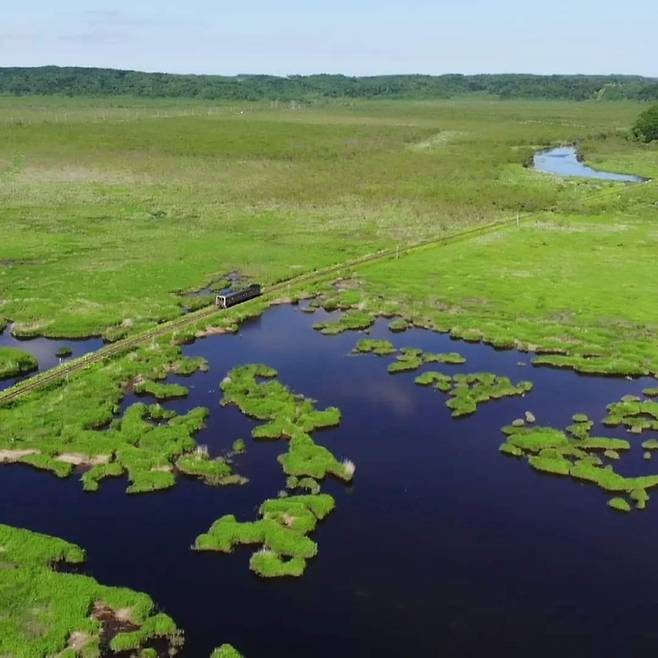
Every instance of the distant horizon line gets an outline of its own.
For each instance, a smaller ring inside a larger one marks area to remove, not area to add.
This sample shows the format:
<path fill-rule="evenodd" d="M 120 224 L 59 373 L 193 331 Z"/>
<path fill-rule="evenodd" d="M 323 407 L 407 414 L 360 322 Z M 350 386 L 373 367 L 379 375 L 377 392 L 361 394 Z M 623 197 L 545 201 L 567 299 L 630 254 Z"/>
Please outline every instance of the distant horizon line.
<path fill-rule="evenodd" d="M 658 75 L 647 75 L 636 73 L 539 73 L 514 71 L 463 73 L 453 71 L 440 73 L 393 73 L 359 74 L 319 72 L 313 73 L 267 73 L 259 72 L 223 73 L 202 73 L 188 72 L 184 73 L 160 70 L 146 70 L 134 68 L 126 68 L 114 66 L 103 66 L 47 64 L 33 66 L 7 65 L 0 66 L 0 70 L 22 69 L 26 70 L 49 69 L 74 69 L 112 71 L 159 75 L 238 78 L 243 77 L 272 77 L 277 78 L 316 77 L 320 76 L 354 78 L 411 77 L 433 77 L 458 76 L 462 77 L 497 76 L 563 77 L 639 78 L 646 80 L 658 80 Z"/>

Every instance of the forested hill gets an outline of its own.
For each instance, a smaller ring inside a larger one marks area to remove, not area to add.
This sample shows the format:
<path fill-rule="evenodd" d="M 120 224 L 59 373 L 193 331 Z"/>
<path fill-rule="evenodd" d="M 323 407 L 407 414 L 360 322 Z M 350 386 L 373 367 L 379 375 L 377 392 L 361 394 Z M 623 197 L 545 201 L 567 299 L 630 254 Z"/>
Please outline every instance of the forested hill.
<path fill-rule="evenodd" d="M 129 95 L 155 97 L 194 97 L 207 99 L 258 100 L 304 100 L 333 97 L 366 98 L 446 98 L 467 94 L 484 94 L 500 98 L 529 98 L 582 100 L 595 99 L 623 99 L 658 100 L 658 79 L 635 76 L 558 75 L 544 76 L 523 74 L 465 75 L 454 74 L 437 76 L 421 75 L 400 75 L 365 77 L 351 77 L 340 75 L 318 75 L 281 77 L 262 75 L 242 75 L 233 77 L 200 75 L 182 75 L 88 68 L 41 67 L 37 68 L 0 68 L 0 95 Z"/>

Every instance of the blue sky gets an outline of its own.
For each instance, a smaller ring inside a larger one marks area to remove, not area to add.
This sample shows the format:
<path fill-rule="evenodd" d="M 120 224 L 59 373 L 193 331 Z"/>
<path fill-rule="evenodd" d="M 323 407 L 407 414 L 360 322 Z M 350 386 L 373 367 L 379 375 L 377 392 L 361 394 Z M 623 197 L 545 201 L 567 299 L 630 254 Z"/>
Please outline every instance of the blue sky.
<path fill-rule="evenodd" d="M 48 64 L 113 67 L 152 71 L 235 74 L 240 73 L 302 74 L 326 72 L 359 75 L 392 73 L 505 72 L 558 73 L 633 73 L 658 76 L 658 0 L 615 2 L 611 0 L 405 0 L 319 0 L 303 2 L 299 0 L 60 0 L 24 0 L 4 3 L 0 21 L 0 66 L 32 66 Z"/>

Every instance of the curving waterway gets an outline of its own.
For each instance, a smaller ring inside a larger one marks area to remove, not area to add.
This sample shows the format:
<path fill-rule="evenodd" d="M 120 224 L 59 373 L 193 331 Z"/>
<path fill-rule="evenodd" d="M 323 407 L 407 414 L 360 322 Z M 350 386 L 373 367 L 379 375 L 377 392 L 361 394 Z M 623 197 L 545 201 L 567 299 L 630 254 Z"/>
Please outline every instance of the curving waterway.
<path fill-rule="evenodd" d="M 235 470 L 251 479 L 244 487 L 210 488 L 188 477 L 166 492 L 135 496 L 125 495 L 126 480 L 105 480 L 97 494 L 84 494 L 75 476 L 63 481 L 21 465 L 0 468 L 0 522 L 60 536 L 84 546 L 88 552 L 87 572 L 107 585 L 121 585 L 148 592 L 186 630 L 185 658 L 202 658 L 221 642 L 232 642 L 249 658 L 305 658 L 505 655 L 509 658 L 569 656 L 609 657 L 651 655 L 658 644 L 657 613 L 658 504 L 651 500 L 647 510 L 622 516 L 606 507 L 607 496 L 596 487 L 536 473 L 520 460 L 498 454 L 502 426 L 530 409 L 540 423 L 564 427 L 576 411 L 600 420 L 608 403 L 656 382 L 648 379 L 584 377 L 569 371 L 530 367 L 528 354 L 453 341 L 448 336 L 420 330 L 391 335 L 384 321 L 377 322 L 371 335 L 431 351 L 460 351 L 469 361 L 463 366 L 422 366 L 449 372 L 482 370 L 534 381 L 535 389 L 524 398 L 509 398 L 482 405 L 474 416 L 454 421 L 441 393 L 413 384 L 417 372 L 387 375 L 388 357 L 350 354 L 361 333 L 350 332 L 333 337 L 322 336 L 310 327 L 319 317 L 302 313 L 299 307 L 280 306 L 245 324 L 237 335 L 213 336 L 185 347 L 185 353 L 207 357 L 211 370 L 187 378 L 171 377 L 190 386 L 190 397 L 164 404 L 181 412 L 200 404 L 211 410 L 207 426 L 197 437 L 214 455 L 227 450 L 238 436 L 247 438 L 247 453 L 236 458 Z M 255 519 L 257 506 L 283 488 L 285 480 L 275 456 L 287 450 L 284 442 L 257 442 L 248 438 L 253 423 L 232 406 L 220 407 L 218 383 L 232 366 L 261 361 L 279 369 L 281 382 L 325 405 L 337 405 L 344 412 L 341 426 L 314 435 L 340 458 L 348 457 L 358 465 L 352 486 L 329 480 L 322 488 L 336 497 L 337 507 L 314 534 L 320 550 L 300 579 L 263 581 L 248 571 L 250 548 L 229 555 L 191 552 L 193 539 L 222 514 L 233 513 L 241 520 Z M 643 460 L 639 443 L 653 434 L 636 437 L 596 424 L 592 435 L 631 437 L 633 447 L 618 466 L 624 474 L 658 472 L 654 463 Z"/>
<path fill-rule="evenodd" d="M 579 158 L 576 147 L 572 146 L 563 146 L 540 151 L 535 154 L 533 160 L 534 168 L 540 171 L 557 175 L 594 178 L 616 181 L 633 182 L 642 182 L 647 179 L 637 175 L 616 173 L 597 170 L 587 165 Z"/>

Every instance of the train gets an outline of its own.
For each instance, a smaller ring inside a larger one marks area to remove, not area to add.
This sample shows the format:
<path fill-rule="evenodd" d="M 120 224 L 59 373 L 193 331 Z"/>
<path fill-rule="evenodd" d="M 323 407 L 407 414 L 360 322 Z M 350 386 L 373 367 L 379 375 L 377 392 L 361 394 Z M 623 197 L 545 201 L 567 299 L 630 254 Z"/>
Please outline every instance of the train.
<path fill-rule="evenodd" d="M 216 306 L 223 308 L 227 308 L 259 296 L 263 293 L 260 284 L 251 284 L 249 287 L 236 290 L 226 290 L 216 296 Z"/>

